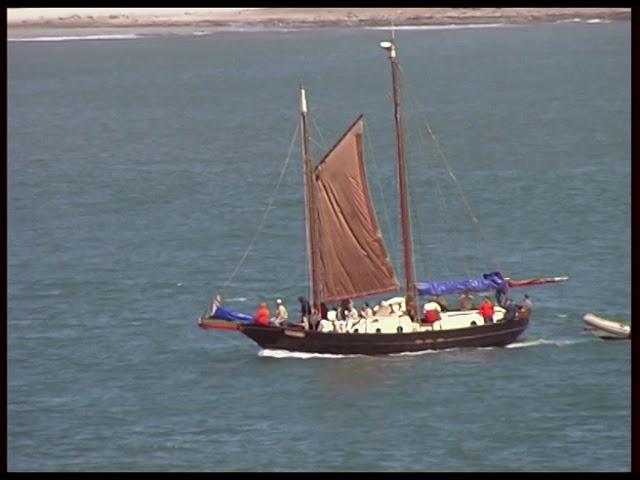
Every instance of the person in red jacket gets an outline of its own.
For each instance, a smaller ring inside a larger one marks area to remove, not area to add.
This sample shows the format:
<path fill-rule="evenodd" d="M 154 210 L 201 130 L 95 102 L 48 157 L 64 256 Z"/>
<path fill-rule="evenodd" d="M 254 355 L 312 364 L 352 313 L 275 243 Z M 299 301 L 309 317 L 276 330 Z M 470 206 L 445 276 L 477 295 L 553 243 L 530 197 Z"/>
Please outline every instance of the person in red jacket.
<path fill-rule="evenodd" d="M 266 326 L 270 325 L 270 312 L 266 303 L 261 303 L 258 309 L 254 318 L 254 322 L 259 325 Z"/>
<path fill-rule="evenodd" d="M 440 313 L 441 309 L 440 305 L 436 302 L 434 297 L 430 297 L 428 303 L 425 304 L 423 308 L 423 323 L 431 325 L 441 319 Z"/>
<path fill-rule="evenodd" d="M 483 318 L 485 324 L 493 323 L 494 306 L 489 297 L 485 297 L 485 298 L 479 309 L 480 314 Z"/>

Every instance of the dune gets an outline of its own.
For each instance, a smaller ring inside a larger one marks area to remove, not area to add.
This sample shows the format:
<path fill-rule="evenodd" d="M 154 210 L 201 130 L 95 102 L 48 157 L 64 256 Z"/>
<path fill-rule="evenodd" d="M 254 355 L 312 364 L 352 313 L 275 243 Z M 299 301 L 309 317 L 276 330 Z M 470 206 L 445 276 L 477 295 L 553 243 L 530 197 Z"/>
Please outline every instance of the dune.
<path fill-rule="evenodd" d="M 269 28 L 274 27 L 302 28 L 309 27 L 416 25 L 434 25 L 484 23 L 529 23 L 534 22 L 631 20 L 631 8 L 8 8 L 7 13 L 7 27 L 12 31 L 31 28 L 43 28 L 58 29 L 63 28 L 160 27 L 164 28 L 181 27 L 230 27 L 237 26 Z"/>

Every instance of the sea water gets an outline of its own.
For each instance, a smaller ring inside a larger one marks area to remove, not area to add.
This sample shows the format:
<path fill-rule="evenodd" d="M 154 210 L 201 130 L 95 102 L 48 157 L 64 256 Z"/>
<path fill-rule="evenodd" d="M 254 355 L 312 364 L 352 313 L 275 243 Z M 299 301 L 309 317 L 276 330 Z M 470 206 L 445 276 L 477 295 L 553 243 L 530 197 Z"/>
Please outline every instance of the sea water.
<path fill-rule="evenodd" d="M 298 87 L 307 88 L 314 160 L 318 162 L 360 112 L 365 114 L 367 171 L 380 225 L 401 282 L 403 276 L 395 178 L 395 144 L 388 60 L 378 45 L 390 32 L 361 29 L 219 32 L 8 43 L 8 411 L 8 468 L 13 471 L 620 471 L 631 469 L 631 342 L 605 342 L 583 331 L 582 315 L 589 312 L 630 323 L 630 22 L 396 31 L 410 167 L 415 264 L 419 280 L 472 278 L 496 269 L 513 278 L 569 275 L 568 283 L 511 291 L 516 302 L 527 292 L 535 304 L 530 328 L 509 348 L 455 350 L 374 358 L 306 355 L 264 350 L 237 332 L 199 330 L 195 321 L 219 291 L 231 308 L 253 314 L 259 302 L 282 297 L 295 318 L 297 296 L 307 294 L 300 145 L 294 138 L 299 122 Z"/>

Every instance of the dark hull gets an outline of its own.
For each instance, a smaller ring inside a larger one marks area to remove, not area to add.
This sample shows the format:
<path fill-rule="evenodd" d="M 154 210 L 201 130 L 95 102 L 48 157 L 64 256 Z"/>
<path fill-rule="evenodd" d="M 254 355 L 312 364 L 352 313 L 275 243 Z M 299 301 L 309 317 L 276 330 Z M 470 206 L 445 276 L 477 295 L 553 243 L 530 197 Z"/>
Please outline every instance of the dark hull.
<path fill-rule="evenodd" d="M 282 350 L 297 352 L 327 354 L 337 354 L 382 355 L 407 352 L 415 352 L 456 348 L 468 348 L 504 346 L 514 342 L 528 326 L 528 319 L 519 319 L 513 321 L 456 329 L 409 333 L 387 334 L 339 333 L 323 333 L 299 329 L 262 326 L 251 324 L 238 326 L 240 331 L 265 349 Z"/>

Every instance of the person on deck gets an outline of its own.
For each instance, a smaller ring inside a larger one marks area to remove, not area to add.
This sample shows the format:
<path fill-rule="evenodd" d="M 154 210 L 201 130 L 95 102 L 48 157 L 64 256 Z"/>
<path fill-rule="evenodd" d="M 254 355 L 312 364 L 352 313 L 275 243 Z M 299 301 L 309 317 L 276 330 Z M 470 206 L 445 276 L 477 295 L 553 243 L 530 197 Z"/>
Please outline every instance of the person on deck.
<path fill-rule="evenodd" d="M 505 302 L 505 306 L 504 307 L 506 311 L 504 318 L 505 321 L 508 321 L 515 320 L 517 316 L 518 308 L 511 298 L 508 297 Z"/>
<path fill-rule="evenodd" d="M 344 311 L 344 319 L 347 320 L 358 320 L 359 318 L 359 313 L 357 309 L 356 309 L 352 300 L 348 300 L 347 307 Z"/>
<path fill-rule="evenodd" d="M 471 294 L 468 292 L 463 292 L 460 296 L 459 304 L 459 308 L 461 311 L 470 310 L 474 310 L 475 308 Z"/>
<path fill-rule="evenodd" d="M 328 308 L 326 304 L 327 303 L 322 302 L 321 304 L 320 302 L 320 310 L 319 308 L 320 318 L 323 319 L 327 319 Z"/>
<path fill-rule="evenodd" d="M 288 319 L 288 312 L 281 299 L 279 297 L 276 301 L 276 309 L 275 316 L 273 320 L 277 326 L 282 326 Z"/>
<path fill-rule="evenodd" d="M 313 309 L 310 317 L 309 324 L 309 329 L 314 331 L 318 330 L 321 320 L 320 310 L 316 303 Z"/>
<path fill-rule="evenodd" d="M 442 312 L 447 312 L 448 310 L 448 304 L 446 299 L 443 295 L 439 295 L 435 298 L 435 302 L 439 304 Z"/>
<path fill-rule="evenodd" d="M 440 316 L 441 308 L 439 304 L 435 300 L 432 296 L 428 302 L 424 305 L 423 310 L 424 317 L 423 318 L 424 323 L 431 325 L 436 322 L 440 320 Z"/>
<path fill-rule="evenodd" d="M 361 310 L 360 315 L 364 318 L 372 318 L 373 316 L 373 310 L 369 304 L 368 302 L 365 302 L 363 309 Z"/>
<path fill-rule="evenodd" d="M 270 316 L 271 318 L 270 312 L 266 303 L 261 303 L 258 309 L 254 318 L 254 322 L 259 325 L 268 326 L 270 322 Z"/>
<path fill-rule="evenodd" d="M 218 294 L 213 298 L 211 306 L 211 312 L 209 318 L 213 318 L 213 316 L 215 313 L 218 307 L 221 305 L 222 299 L 220 294 Z"/>
<path fill-rule="evenodd" d="M 524 297 L 522 304 L 522 307 L 530 312 L 531 310 L 532 312 L 533 304 L 528 295 L 529 294 L 525 294 Z"/>
<path fill-rule="evenodd" d="M 309 302 L 304 296 L 298 296 L 298 300 L 300 304 L 300 314 L 301 322 L 305 329 L 309 329 L 311 317 L 311 307 Z"/>
<path fill-rule="evenodd" d="M 405 313 L 409 316 L 412 321 L 416 321 L 419 315 L 418 308 L 416 303 L 415 298 L 412 294 L 408 294 L 405 299 L 406 311 Z"/>
<path fill-rule="evenodd" d="M 353 328 L 359 324 L 361 320 L 360 315 L 352 300 L 348 300 L 348 307 L 344 311 L 344 319 L 345 323 L 344 326 L 346 331 L 352 331 Z"/>
<path fill-rule="evenodd" d="M 501 288 L 497 288 L 495 292 L 496 300 L 497 304 L 502 307 L 505 307 L 508 293 L 507 289 Z"/>
<path fill-rule="evenodd" d="M 349 317 L 351 311 L 352 305 L 352 301 L 348 299 L 343 299 L 340 303 L 340 305 L 337 311 L 337 316 L 338 320 L 347 320 Z"/>
<path fill-rule="evenodd" d="M 493 323 L 494 306 L 489 297 L 485 297 L 485 298 L 479 309 L 480 314 L 484 320 L 484 324 L 488 324 Z"/>

